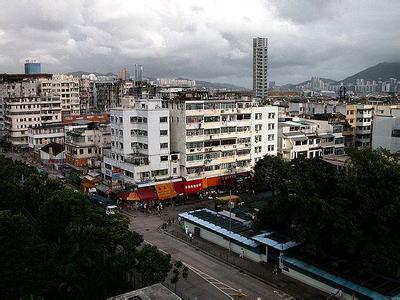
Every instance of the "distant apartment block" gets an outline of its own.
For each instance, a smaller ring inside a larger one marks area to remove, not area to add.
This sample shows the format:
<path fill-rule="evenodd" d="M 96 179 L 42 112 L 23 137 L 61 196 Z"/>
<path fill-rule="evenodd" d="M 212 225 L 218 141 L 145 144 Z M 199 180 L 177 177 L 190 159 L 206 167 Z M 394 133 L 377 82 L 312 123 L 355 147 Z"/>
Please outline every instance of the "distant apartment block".
<path fill-rule="evenodd" d="M 196 83 L 194 80 L 186 79 L 180 79 L 162 78 L 158 78 L 156 81 L 156 82 L 158 86 L 167 87 L 195 87 Z"/>
<path fill-rule="evenodd" d="M 53 75 L 52 79 L 42 80 L 40 82 L 40 90 L 41 94 L 47 96 L 52 95 L 59 96 L 61 101 L 62 113 L 64 115 L 79 115 L 81 110 L 80 103 L 80 94 L 79 87 L 80 83 L 79 78 L 75 78 L 71 75 Z"/>

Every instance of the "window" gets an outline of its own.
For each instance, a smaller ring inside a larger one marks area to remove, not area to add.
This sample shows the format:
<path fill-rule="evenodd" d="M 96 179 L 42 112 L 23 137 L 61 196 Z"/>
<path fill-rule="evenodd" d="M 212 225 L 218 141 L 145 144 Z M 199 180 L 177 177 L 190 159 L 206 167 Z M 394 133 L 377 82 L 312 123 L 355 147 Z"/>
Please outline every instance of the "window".
<path fill-rule="evenodd" d="M 168 117 L 160 117 L 160 123 L 167 123 L 168 121 Z"/>
<path fill-rule="evenodd" d="M 268 145 L 268 149 L 267 147 L 268 151 L 274 151 L 274 145 Z"/>
<path fill-rule="evenodd" d="M 176 174 L 177 172 L 177 168 L 173 168 L 173 174 Z"/>
<path fill-rule="evenodd" d="M 160 136 L 164 136 L 168 135 L 168 131 L 166 130 L 160 130 Z"/>
<path fill-rule="evenodd" d="M 273 123 L 269 123 L 268 125 L 268 129 L 271 130 L 273 130 L 275 128 L 275 124 Z"/>
<path fill-rule="evenodd" d="M 168 161 L 168 156 L 164 155 L 166 156 L 161 156 L 160 159 L 161 162 L 166 161 Z"/>
<path fill-rule="evenodd" d="M 273 141 L 274 139 L 274 134 L 268 134 L 268 141 Z"/>
<path fill-rule="evenodd" d="M 257 120 L 261 120 L 262 118 L 262 113 L 256 113 L 255 116 L 256 121 Z"/>
<path fill-rule="evenodd" d="M 157 176 L 167 175 L 168 174 L 168 170 L 166 169 L 163 169 L 159 170 L 151 171 L 151 175 L 152 177 Z"/>
<path fill-rule="evenodd" d="M 275 113 L 268 113 L 268 119 L 274 119 L 275 117 Z"/>
<path fill-rule="evenodd" d="M 262 148 L 263 147 L 259 146 L 254 148 L 255 152 L 256 153 L 260 153 L 262 149 Z"/>
<path fill-rule="evenodd" d="M 256 144 L 257 142 L 261 142 L 262 138 L 262 136 L 261 135 L 257 135 L 256 137 L 255 135 L 255 140 Z"/>
<path fill-rule="evenodd" d="M 91 154 L 92 152 L 92 148 L 88 148 L 88 154 Z"/>
<path fill-rule="evenodd" d="M 133 173 L 129 171 L 125 170 L 125 175 L 128 177 L 133 178 Z"/>
<path fill-rule="evenodd" d="M 79 154 L 81 154 L 81 156 L 84 152 L 84 150 L 83 149 L 79 149 Z"/>
<path fill-rule="evenodd" d="M 160 149 L 164 149 L 168 148 L 168 143 L 160 143 Z"/>
<path fill-rule="evenodd" d="M 262 125 L 260 124 L 256 124 L 255 127 L 256 132 L 262 130 Z"/>

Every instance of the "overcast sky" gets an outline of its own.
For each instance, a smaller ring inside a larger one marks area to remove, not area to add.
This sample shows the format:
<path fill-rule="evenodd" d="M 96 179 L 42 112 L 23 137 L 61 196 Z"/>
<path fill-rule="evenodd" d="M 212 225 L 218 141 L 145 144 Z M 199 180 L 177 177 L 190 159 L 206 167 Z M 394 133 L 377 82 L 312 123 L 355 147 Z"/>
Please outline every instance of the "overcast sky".
<path fill-rule="evenodd" d="M 81 0 L 49 1 L 0 0 L 0 72 L 23 72 L 23 62 L 27 57 L 41 60 L 43 71 L 57 73 L 76 71 L 117 72 L 123 65 L 130 71 L 134 63 L 143 64 L 145 76 L 158 77 L 184 77 L 230 83 L 250 87 L 252 83 L 252 38 L 258 36 L 269 38 L 269 79 L 281 83 L 298 83 L 314 75 L 335 79 L 342 79 L 372 65 L 385 61 L 391 62 L 400 61 L 400 1 L 394 0 L 331 0 L 118 0 Z"/>

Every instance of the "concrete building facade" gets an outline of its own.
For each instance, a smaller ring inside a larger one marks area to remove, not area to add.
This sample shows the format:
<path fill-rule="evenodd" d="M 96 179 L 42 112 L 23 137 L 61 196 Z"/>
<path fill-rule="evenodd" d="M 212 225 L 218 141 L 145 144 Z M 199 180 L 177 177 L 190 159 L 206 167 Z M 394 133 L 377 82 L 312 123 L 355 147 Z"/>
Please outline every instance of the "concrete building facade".
<path fill-rule="evenodd" d="M 147 182 L 154 182 L 180 177 L 179 158 L 179 153 L 171 153 L 170 132 L 169 124 L 170 116 L 168 108 L 164 105 L 162 99 L 137 99 L 133 107 L 117 108 L 111 109 L 110 113 L 111 117 L 111 152 L 105 156 L 102 171 L 105 178 L 112 181 L 119 181 L 132 184 L 137 184 Z"/>
<path fill-rule="evenodd" d="M 195 95 L 188 92 L 185 97 L 174 99 L 170 104 L 171 119 L 170 123 L 171 131 L 171 150 L 180 153 L 181 159 L 181 175 L 187 180 L 234 175 L 251 171 L 257 161 L 267 154 L 272 155 L 277 155 L 277 130 L 278 108 L 271 106 L 258 106 L 257 102 L 247 98 L 229 99 L 209 99 L 207 94 Z"/>
<path fill-rule="evenodd" d="M 268 82 L 268 38 L 253 38 L 253 90 L 255 98 L 264 98 L 267 96 Z"/>
<path fill-rule="evenodd" d="M 62 113 L 64 115 L 79 115 L 81 110 L 80 103 L 80 92 L 79 90 L 80 82 L 79 78 L 75 78 L 71 75 L 66 75 L 63 74 L 59 75 L 53 75 L 52 80 L 46 79 L 40 81 L 40 94 L 47 96 L 53 95 L 59 97 L 61 101 Z"/>
<path fill-rule="evenodd" d="M 278 152 L 285 159 L 289 160 L 301 157 L 308 158 L 322 157 L 328 155 L 344 155 L 344 148 L 343 125 L 334 125 L 328 124 L 328 121 L 312 120 L 308 120 L 295 118 L 292 120 L 279 122 L 278 145 Z"/>

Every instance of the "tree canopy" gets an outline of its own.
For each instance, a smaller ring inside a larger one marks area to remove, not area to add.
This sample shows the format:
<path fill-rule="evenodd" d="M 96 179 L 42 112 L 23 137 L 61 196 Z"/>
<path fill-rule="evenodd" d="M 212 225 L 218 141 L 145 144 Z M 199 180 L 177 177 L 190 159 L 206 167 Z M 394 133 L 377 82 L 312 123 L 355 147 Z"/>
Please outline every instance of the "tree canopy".
<path fill-rule="evenodd" d="M 129 219 L 119 213 L 108 217 L 103 209 L 91 204 L 86 195 L 63 187 L 60 182 L 51 179 L 27 165 L 0 157 L 0 254 L 0 299 L 14 299 L 30 295 L 47 299 L 101 299 L 147 285 L 163 281 L 171 268 L 170 257 L 159 252 L 156 248 L 141 247 L 143 240 L 140 235 L 129 230 Z M 152 274 L 148 275 L 150 269 Z"/>
<path fill-rule="evenodd" d="M 400 239 L 398 238 L 400 230 L 400 163 L 397 156 L 384 151 L 360 150 L 350 152 L 348 162 L 344 170 L 339 171 L 332 165 L 318 158 L 312 159 L 297 159 L 289 162 L 277 157 L 273 158 L 266 156 L 256 164 L 256 179 L 268 183 L 276 188 L 275 197 L 268 203 L 267 207 L 259 212 L 255 226 L 259 229 L 268 228 L 287 234 L 297 241 L 302 243 L 304 249 L 310 253 L 320 255 L 333 256 L 344 259 L 367 270 L 376 270 L 393 275 L 398 272 L 400 264 Z"/>

